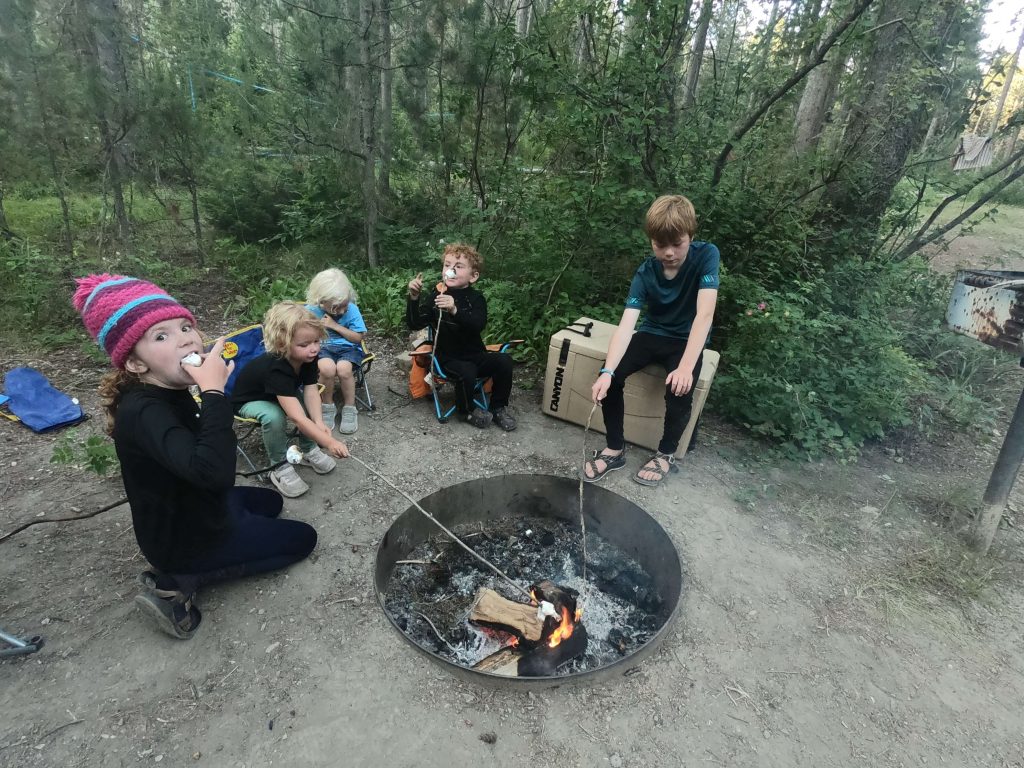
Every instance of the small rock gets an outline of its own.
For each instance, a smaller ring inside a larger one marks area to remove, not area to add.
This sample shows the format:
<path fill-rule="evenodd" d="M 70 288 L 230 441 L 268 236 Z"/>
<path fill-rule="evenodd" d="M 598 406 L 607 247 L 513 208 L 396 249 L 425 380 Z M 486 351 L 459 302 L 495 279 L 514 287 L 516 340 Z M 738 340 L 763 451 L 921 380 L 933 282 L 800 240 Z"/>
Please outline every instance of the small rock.
<path fill-rule="evenodd" d="M 497 740 L 497 735 L 493 732 L 488 732 L 480 734 L 479 739 L 485 743 L 491 745 L 495 744 Z"/>
<path fill-rule="evenodd" d="M 612 768 L 622 768 L 623 764 L 623 760 L 620 755 L 616 753 L 610 756 L 609 761 Z"/>
<path fill-rule="evenodd" d="M 274 642 L 266 648 L 265 653 L 269 654 L 274 652 L 278 648 L 280 647 L 281 643 L 279 642 Z"/>

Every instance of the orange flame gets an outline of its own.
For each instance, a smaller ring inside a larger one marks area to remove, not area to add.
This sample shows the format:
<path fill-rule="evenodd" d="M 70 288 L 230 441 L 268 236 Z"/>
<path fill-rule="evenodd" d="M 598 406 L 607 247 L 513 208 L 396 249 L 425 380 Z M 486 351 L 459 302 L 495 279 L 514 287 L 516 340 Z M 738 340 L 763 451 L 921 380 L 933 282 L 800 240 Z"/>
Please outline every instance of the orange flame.
<path fill-rule="evenodd" d="M 570 617 L 568 609 L 563 606 L 561 610 L 562 616 L 562 621 L 549 637 L 548 645 L 551 649 L 557 647 L 562 641 L 571 637 L 575 626 L 574 622 Z"/>

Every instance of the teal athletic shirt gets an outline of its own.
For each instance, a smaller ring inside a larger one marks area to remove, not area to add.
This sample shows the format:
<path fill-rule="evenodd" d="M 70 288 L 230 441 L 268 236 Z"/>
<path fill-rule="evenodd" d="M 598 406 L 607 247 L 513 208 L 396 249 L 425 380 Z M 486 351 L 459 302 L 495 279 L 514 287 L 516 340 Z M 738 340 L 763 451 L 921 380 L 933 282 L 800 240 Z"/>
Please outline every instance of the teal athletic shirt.
<path fill-rule="evenodd" d="M 687 256 L 675 277 L 670 280 L 664 276 L 663 267 L 652 254 L 638 268 L 633 278 L 625 304 L 626 309 L 647 309 L 638 330 L 656 335 L 687 339 L 695 317 L 698 291 L 702 289 L 718 289 L 720 256 L 716 245 L 703 241 L 693 241 L 690 246 Z"/>

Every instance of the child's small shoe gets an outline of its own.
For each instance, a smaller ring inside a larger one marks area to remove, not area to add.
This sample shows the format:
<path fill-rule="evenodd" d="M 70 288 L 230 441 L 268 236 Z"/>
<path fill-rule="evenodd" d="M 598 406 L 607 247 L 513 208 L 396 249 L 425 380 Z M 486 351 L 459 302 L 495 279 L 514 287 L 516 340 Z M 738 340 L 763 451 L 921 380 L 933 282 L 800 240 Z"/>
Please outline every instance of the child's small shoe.
<path fill-rule="evenodd" d="M 467 417 L 467 421 L 474 426 L 483 429 L 489 426 L 494 416 L 490 412 L 477 407 L 475 407 L 471 413 Z"/>
<path fill-rule="evenodd" d="M 493 421 L 503 430 L 508 432 L 513 431 L 517 428 L 517 423 L 514 417 L 511 415 L 506 407 L 502 407 L 493 411 Z"/>
<path fill-rule="evenodd" d="M 334 428 L 337 415 L 337 411 L 336 406 L 333 404 L 322 404 L 323 423 L 330 429 Z"/>
<path fill-rule="evenodd" d="M 352 405 L 346 405 L 342 407 L 340 422 L 338 427 L 338 431 L 343 434 L 352 434 L 356 432 L 358 428 L 358 412 L 356 406 Z"/>
<path fill-rule="evenodd" d="M 325 474 L 330 472 L 336 467 L 337 463 L 335 459 L 325 453 L 319 447 L 315 447 L 310 450 L 305 452 L 300 464 L 312 467 L 317 474 Z"/>
<path fill-rule="evenodd" d="M 283 496 L 290 498 L 295 498 L 304 494 L 309 490 L 309 486 L 301 479 L 292 465 L 287 464 L 271 471 L 270 476 L 271 482 Z"/>

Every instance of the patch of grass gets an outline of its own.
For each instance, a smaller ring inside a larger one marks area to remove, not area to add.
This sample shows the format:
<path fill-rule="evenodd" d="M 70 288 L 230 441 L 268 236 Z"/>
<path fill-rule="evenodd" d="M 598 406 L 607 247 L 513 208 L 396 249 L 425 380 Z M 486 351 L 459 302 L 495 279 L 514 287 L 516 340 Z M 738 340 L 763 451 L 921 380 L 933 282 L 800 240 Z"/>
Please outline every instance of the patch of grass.
<path fill-rule="evenodd" d="M 967 526 L 981 507 L 982 490 L 967 483 L 959 483 L 951 486 L 931 485 L 919 492 L 904 493 L 904 500 L 925 518 L 943 526 L 952 531 L 959 531 Z"/>
<path fill-rule="evenodd" d="M 890 620 L 925 615 L 940 623 L 948 622 L 951 617 L 943 617 L 942 608 L 950 610 L 970 621 L 973 609 L 988 602 L 993 596 L 994 588 L 1006 578 L 1005 567 L 995 559 L 973 553 L 951 534 L 938 534 L 927 542 L 896 555 L 871 574 L 856 590 L 856 597 L 876 603 Z"/>

